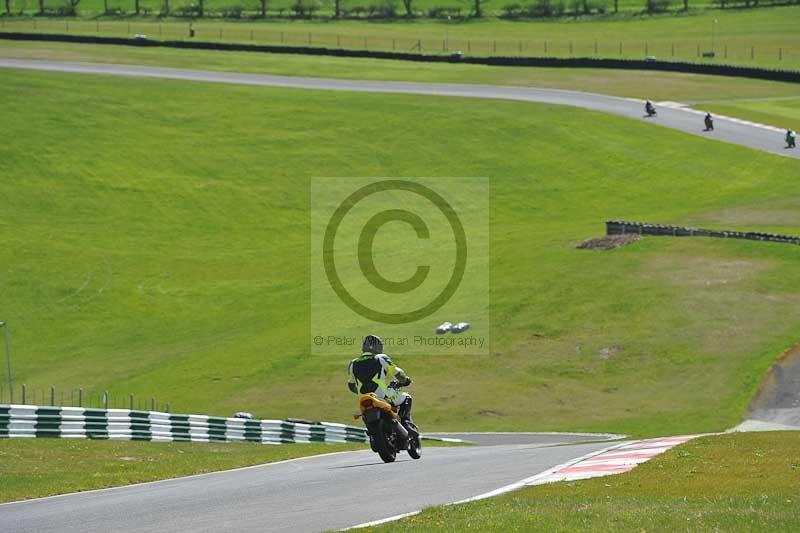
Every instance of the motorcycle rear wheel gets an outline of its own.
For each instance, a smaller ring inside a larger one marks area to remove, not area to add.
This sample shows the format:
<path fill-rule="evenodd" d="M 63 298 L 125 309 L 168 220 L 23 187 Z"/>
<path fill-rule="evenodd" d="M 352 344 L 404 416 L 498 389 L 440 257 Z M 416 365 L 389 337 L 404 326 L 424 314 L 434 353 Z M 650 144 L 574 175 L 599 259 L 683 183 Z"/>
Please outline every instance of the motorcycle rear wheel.
<path fill-rule="evenodd" d="M 375 438 L 377 447 L 377 451 L 382 460 L 386 463 L 391 463 L 395 461 L 397 452 L 393 442 L 394 440 L 392 430 L 386 422 L 383 420 L 378 429 L 379 429 Z"/>

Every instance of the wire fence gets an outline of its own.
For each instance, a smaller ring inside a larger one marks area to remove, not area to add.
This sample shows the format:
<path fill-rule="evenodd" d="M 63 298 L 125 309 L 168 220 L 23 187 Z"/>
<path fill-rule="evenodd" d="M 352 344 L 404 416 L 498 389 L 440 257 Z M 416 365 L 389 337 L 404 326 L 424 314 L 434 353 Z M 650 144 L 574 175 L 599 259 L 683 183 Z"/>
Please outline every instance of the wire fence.
<path fill-rule="evenodd" d="M 12 391 L 6 386 L 0 385 L 0 404 L 6 403 L 11 404 L 68 407 L 93 407 L 106 409 L 113 408 L 136 410 L 145 410 L 170 412 L 170 403 L 157 401 L 156 397 L 137 396 L 133 394 L 113 394 L 106 391 L 86 391 L 82 388 L 58 389 L 54 386 L 47 388 L 33 388 L 23 384 Z"/>
<path fill-rule="evenodd" d="M 265 27 L 235 23 L 168 23 L 141 21 L 40 20 L 34 19 L 6 20 L 0 19 L 0 31 L 134 37 L 163 40 L 196 40 L 200 41 L 280 45 L 290 47 L 316 47 L 349 50 L 412 52 L 432 54 L 451 54 L 455 52 L 480 57 L 585 57 L 637 59 L 652 58 L 665 60 L 757 65 L 769 65 L 786 68 L 796 64 L 800 67 L 800 53 L 796 47 L 770 43 L 753 43 L 743 39 L 709 40 L 615 40 L 592 38 L 554 40 L 550 39 L 470 39 L 457 36 L 444 35 L 440 38 L 404 36 L 381 34 L 362 35 L 346 33 L 277 30 Z"/>

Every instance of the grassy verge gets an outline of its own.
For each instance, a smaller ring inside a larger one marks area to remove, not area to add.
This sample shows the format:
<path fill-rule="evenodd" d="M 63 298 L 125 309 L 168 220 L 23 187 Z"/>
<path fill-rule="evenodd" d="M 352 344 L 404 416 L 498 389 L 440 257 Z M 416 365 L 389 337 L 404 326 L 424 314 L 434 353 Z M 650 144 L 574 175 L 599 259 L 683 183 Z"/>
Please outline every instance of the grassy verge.
<path fill-rule="evenodd" d="M 331 445 L 321 444 L 296 444 L 275 446 L 246 443 L 215 444 L 211 443 L 164 443 L 52 439 L 0 439 L 0 502 L 10 501 L 118 486 L 229 469 L 333 452 L 366 449 L 362 444 Z"/>
<path fill-rule="evenodd" d="M 707 105 L 708 109 L 713 113 L 728 115 L 782 128 L 790 128 L 796 131 L 800 130 L 800 98 L 776 98 L 770 99 L 748 101 L 748 100 L 728 102 L 713 102 Z"/>
<path fill-rule="evenodd" d="M 667 60 L 702 61 L 791 69 L 800 68 L 800 36 L 796 30 L 800 17 L 800 6 L 753 10 L 731 10 L 666 14 L 662 16 L 545 20 L 523 22 L 493 19 L 453 22 L 438 20 L 420 20 L 368 23 L 361 21 L 308 20 L 256 22 L 224 22 L 209 20 L 196 21 L 192 24 L 198 40 L 219 40 L 229 42 L 254 42 L 300 46 L 312 45 L 329 47 L 403 51 L 418 50 L 428 53 L 446 53 L 457 50 L 473 55 L 587 57 L 617 57 L 641 59 L 648 55 Z M 153 38 L 188 39 L 188 21 L 98 20 L 50 20 L 39 18 L 4 19 L 0 30 L 117 35 L 145 34 Z M 712 27 L 714 27 L 714 59 L 704 59 L 701 54 L 712 50 Z"/>
<path fill-rule="evenodd" d="M 122 46 L 6 41 L 0 40 L 0 58 L 132 64 L 282 75 L 374 80 L 467 83 L 570 89 L 622 96 L 686 102 L 699 101 L 730 101 L 741 98 L 787 97 L 800 95 L 800 88 L 795 84 L 727 77 L 647 71 L 626 71 L 599 69 L 518 68 L 449 64 L 444 65 L 382 60 L 338 58 L 256 53 L 137 48 Z"/>
<path fill-rule="evenodd" d="M 369 530 L 374 531 L 587 531 L 797 531 L 800 526 L 800 435 L 796 432 L 737 434 L 702 438 L 683 445 L 638 467 L 629 473 L 601 478 L 533 487 L 488 500 L 461 505 L 428 509 L 419 515 Z"/>

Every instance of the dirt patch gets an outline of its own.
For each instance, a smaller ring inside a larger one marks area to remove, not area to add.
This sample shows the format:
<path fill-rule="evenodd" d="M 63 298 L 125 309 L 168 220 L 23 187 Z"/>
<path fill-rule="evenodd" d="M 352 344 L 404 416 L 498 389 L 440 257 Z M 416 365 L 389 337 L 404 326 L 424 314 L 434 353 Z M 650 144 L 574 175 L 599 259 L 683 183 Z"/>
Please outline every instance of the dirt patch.
<path fill-rule="evenodd" d="M 599 359 L 605 361 L 624 351 L 624 348 L 617 346 L 611 346 L 609 347 L 605 347 L 598 351 L 597 355 Z"/>
<path fill-rule="evenodd" d="M 778 422 L 787 423 L 783 419 L 788 415 L 787 411 L 794 411 L 796 418 L 800 419 L 800 343 L 783 353 L 770 369 L 762 385 L 749 406 L 749 412 L 752 417 L 760 420 L 778 418 L 782 419 Z"/>
<path fill-rule="evenodd" d="M 742 226 L 765 226 L 788 227 L 800 227 L 800 197 L 791 197 L 778 200 L 745 206 L 710 211 L 693 217 L 693 221 L 723 225 Z"/>
<path fill-rule="evenodd" d="M 581 249 L 604 250 L 608 250 L 618 248 L 632 243 L 640 239 L 642 237 L 637 234 L 627 234 L 623 235 L 608 235 L 603 237 L 588 239 L 579 244 L 576 248 Z"/>
<path fill-rule="evenodd" d="M 735 284 L 756 278 L 759 274 L 768 270 L 773 266 L 771 261 L 688 256 L 668 256 L 658 258 L 650 262 L 645 279 L 659 278 L 678 286 L 721 286 Z"/>

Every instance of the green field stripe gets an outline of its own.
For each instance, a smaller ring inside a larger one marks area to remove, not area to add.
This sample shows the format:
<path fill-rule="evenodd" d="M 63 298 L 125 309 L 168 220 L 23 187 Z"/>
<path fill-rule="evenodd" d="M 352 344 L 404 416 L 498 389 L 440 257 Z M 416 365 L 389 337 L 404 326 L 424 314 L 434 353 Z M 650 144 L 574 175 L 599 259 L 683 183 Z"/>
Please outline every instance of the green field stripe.
<path fill-rule="evenodd" d="M 35 410 L 36 418 L 35 431 L 36 437 L 47 437 L 60 436 L 61 415 L 61 409 L 53 407 L 42 407 Z"/>

